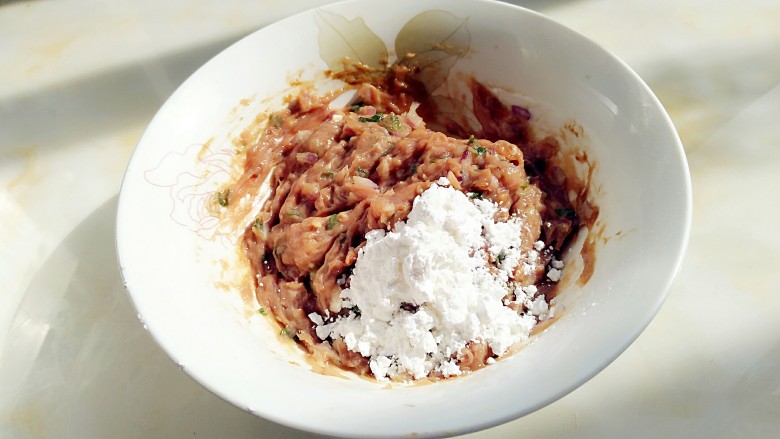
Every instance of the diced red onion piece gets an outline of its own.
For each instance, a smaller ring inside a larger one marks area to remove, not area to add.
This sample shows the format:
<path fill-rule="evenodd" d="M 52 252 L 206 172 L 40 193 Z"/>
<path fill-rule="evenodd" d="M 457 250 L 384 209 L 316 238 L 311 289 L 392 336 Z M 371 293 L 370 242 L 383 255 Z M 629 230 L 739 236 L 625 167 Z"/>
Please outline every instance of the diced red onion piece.
<path fill-rule="evenodd" d="M 369 117 L 374 116 L 377 112 L 375 107 L 371 106 L 364 106 L 359 109 L 359 115 L 365 117 Z"/>
<path fill-rule="evenodd" d="M 423 119 L 416 113 L 417 108 L 419 107 L 419 103 L 413 102 L 410 107 L 409 111 L 407 113 L 406 122 L 412 129 L 416 129 L 424 125 Z"/>
<path fill-rule="evenodd" d="M 341 136 L 346 139 L 355 135 L 356 133 L 354 129 L 353 129 L 348 125 L 344 125 Z"/>
<path fill-rule="evenodd" d="M 531 114 L 529 110 L 525 108 L 521 107 L 517 105 L 513 105 L 512 104 L 511 109 L 513 115 L 519 116 L 526 120 L 530 120 L 531 116 Z"/>
<path fill-rule="evenodd" d="M 354 179 L 355 184 L 362 186 L 368 187 L 374 189 L 378 189 L 378 185 L 370 179 L 358 176 L 353 176 L 353 181 Z"/>
<path fill-rule="evenodd" d="M 312 164 L 316 162 L 319 158 L 317 154 L 310 152 L 306 152 L 308 153 L 297 153 L 296 156 L 296 160 L 300 163 L 305 163 Z"/>

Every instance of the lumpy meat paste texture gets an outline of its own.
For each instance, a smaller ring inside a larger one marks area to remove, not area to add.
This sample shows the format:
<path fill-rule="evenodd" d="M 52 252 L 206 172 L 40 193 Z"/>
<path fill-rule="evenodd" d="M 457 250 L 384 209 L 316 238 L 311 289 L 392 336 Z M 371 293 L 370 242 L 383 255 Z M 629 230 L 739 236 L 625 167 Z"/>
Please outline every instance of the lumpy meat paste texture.
<path fill-rule="evenodd" d="M 467 137 L 456 127 L 451 131 L 461 139 L 427 129 L 421 117 L 409 109 L 410 98 L 398 100 L 370 84 L 359 88 L 359 105 L 333 110 L 327 99 L 303 92 L 284 110 L 269 116 L 266 130 L 248 151 L 244 173 L 233 189 L 235 194 L 249 193 L 267 180 L 272 193 L 244 235 L 244 247 L 256 279 L 256 299 L 302 347 L 324 362 L 370 376 L 367 359 L 347 349 L 342 340 L 320 340 L 308 315 L 313 312 L 332 318 L 349 311 L 341 308 L 340 291 L 348 286 L 349 278 L 368 230 L 391 229 L 397 221 L 405 221 L 415 198 L 441 177 L 446 177 L 454 189 L 498 203 L 497 221 L 505 221 L 512 215 L 523 219 L 522 251 L 530 250 L 536 240 L 543 240 L 548 246 L 535 270 L 529 273 L 517 269 L 514 280 L 524 285 L 539 284 L 540 295 L 551 292 L 551 286 L 545 287 L 544 269 L 551 257 L 562 248 L 577 219 L 560 211 L 573 212 L 562 190 L 544 188 L 550 178 L 541 161 L 557 152 L 557 144 L 531 142 L 528 138 L 527 119 L 504 106 L 485 88 L 475 81 L 472 85 L 475 113 L 483 129 Z M 461 370 L 472 370 L 482 366 L 491 354 L 483 344 L 471 343 L 460 356 Z M 524 157 L 523 148 L 533 156 Z"/>

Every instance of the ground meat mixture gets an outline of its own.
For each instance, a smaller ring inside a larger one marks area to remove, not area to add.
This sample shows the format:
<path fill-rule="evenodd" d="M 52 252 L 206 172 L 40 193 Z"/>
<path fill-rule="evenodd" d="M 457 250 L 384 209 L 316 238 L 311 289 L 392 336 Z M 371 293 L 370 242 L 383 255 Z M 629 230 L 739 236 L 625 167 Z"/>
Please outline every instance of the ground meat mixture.
<path fill-rule="evenodd" d="M 293 99 L 288 108 L 270 115 L 265 131 L 247 153 L 244 174 L 231 190 L 239 197 L 267 181 L 271 195 L 244 234 L 243 245 L 256 279 L 257 299 L 261 307 L 278 321 L 286 335 L 323 360 L 362 375 L 370 375 L 367 359 L 347 349 L 342 339 L 319 339 L 309 313 L 335 317 L 350 311 L 342 308 L 340 292 L 349 286 L 349 279 L 367 232 L 376 229 L 392 230 L 397 221 L 405 221 L 415 199 L 441 177 L 446 177 L 452 187 L 473 197 L 489 200 L 499 205 L 496 221 L 505 221 L 511 216 L 521 217 L 524 223 L 521 239 L 523 249 L 531 249 L 538 239 L 547 245 L 536 270 L 529 272 L 517 269 L 514 278 L 525 285 L 538 285 L 539 294 L 552 298 L 554 284 L 545 277 L 545 267 L 568 244 L 579 220 L 560 183 L 560 169 L 548 166 L 548 159 L 558 152 L 558 144 L 550 140 L 537 141 L 531 137 L 527 110 L 502 104 L 486 87 L 476 81 L 470 82 L 474 113 L 482 128 L 470 133 L 458 121 L 437 116 L 435 106 L 397 76 L 388 78 L 384 84 L 362 84 L 351 108 L 330 108 L 329 99 L 304 92 Z M 472 343 L 459 355 L 462 370 L 473 370 L 491 362 L 491 350 L 480 343 Z M 425 119 L 449 134 L 427 129 Z"/>

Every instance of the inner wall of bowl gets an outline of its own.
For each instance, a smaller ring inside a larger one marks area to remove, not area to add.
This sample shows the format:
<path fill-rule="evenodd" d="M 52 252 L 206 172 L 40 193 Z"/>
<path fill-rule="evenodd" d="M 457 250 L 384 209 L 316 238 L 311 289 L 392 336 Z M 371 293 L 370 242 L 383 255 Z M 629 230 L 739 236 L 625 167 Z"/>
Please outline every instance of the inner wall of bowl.
<path fill-rule="evenodd" d="M 657 291 L 647 291 L 647 275 L 663 246 L 651 244 L 657 227 L 664 222 L 655 210 L 661 201 L 652 198 L 663 191 L 657 170 L 641 159 L 656 140 L 662 148 L 671 146 L 669 137 L 648 139 L 648 131 L 661 130 L 668 134 L 668 129 L 649 107 L 656 105 L 643 86 L 624 69 L 610 74 L 619 63 L 605 53 L 594 53 L 591 43 L 581 41 L 577 36 L 551 28 L 545 19 L 525 14 L 504 14 L 500 17 L 464 6 L 464 15 L 468 13 L 474 53 L 459 63 L 455 69 L 474 74 L 481 81 L 528 95 L 558 112 L 560 118 L 577 120 L 585 129 L 590 156 L 597 168 L 594 180 L 596 201 L 600 208 L 605 237 L 621 234 L 599 246 L 597 268 L 591 281 L 585 287 L 572 292 L 581 296 L 563 318 L 540 338 L 517 354 L 469 377 L 431 385 L 388 390 L 360 381 L 340 382 L 335 378 L 295 372 L 297 380 L 309 388 L 328 389 L 342 394 L 353 386 L 356 392 L 346 404 L 352 411 L 349 422 L 355 430 L 376 426 L 370 407 L 381 403 L 386 419 L 405 419 L 418 425 L 431 425 L 430 412 L 420 408 L 436 407 L 437 425 L 463 425 L 462 414 L 456 408 L 482 394 L 489 402 L 476 406 L 469 403 L 473 418 L 488 419 L 517 414 L 519 400 L 525 404 L 522 410 L 527 413 L 571 389 L 573 384 L 587 379 L 616 355 L 637 333 L 637 320 L 648 320 L 652 315 L 659 300 Z M 322 409 L 322 422 L 339 417 L 345 406 Z M 379 33 L 393 35 L 397 30 L 367 19 L 367 24 Z M 508 384 L 516 390 L 511 394 L 503 390 Z M 358 13 L 341 11 L 349 19 Z"/>
<path fill-rule="evenodd" d="M 654 273 L 666 273 L 675 254 L 657 236 L 666 227 L 677 229 L 683 201 L 669 195 L 670 185 L 678 184 L 677 169 L 663 171 L 664 160 L 675 162 L 674 138 L 652 95 L 620 63 L 574 33 L 535 14 L 508 6 L 492 3 L 400 0 L 388 9 L 385 2 L 367 1 L 324 7 L 349 19 L 365 14 L 366 24 L 392 46 L 392 39 L 408 18 L 425 9 L 446 9 L 468 20 L 474 54 L 462 60 L 457 69 L 474 74 L 479 80 L 526 94 L 560 113 L 561 118 L 574 118 L 586 129 L 590 156 L 597 166 L 594 182 L 606 238 L 622 232 L 599 246 L 595 273 L 589 283 L 575 293 L 582 295 L 567 313 L 538 339 L 518 353 L 472 375 L 436 384 L 393 388 L 362 379 L 348 379 L 311 373 L 299 352 L 283 349 L 272 331 L 248 332 L 235 311 L 214 296 L 214 290 L 199 277 L 176 272 L 177 281 L 164 287 L 152 280 L 134 278 L 130 281 L 152 292 L 142 298 L 134 294 L 134 302 L 163 348 L 203 384 L 240 407 L 276 421 L 308 430 L 367 437 L 419 433 L 424 435 L 463 432 L 492 425 L 532 411 L 573 389 L 613 359 L 641 330 L 660 304 L 664 282 L 653 277 Z M 222 128 L 213 114 L 226 114 L 253 89 L 259 99 L 277 95 L 287 89 L 290 72 L 302 71 L 304 80 L 325 68 L 318 55 L 317 32 L 313 12 L 288 19 L 245 38 L 208 63 L 180 88 L 152 122 L 130 169 L 152 169 L 160 158 L 154 149 L 173 143 L 182 147 L 205 142 Z M 180 228 L 133 230 L 138 249 L 171 239 L 193 239 Z M 160 198 L 160 211 L 166 212 L 163 195 L 139 192 L 135 195 L 144 200 Z M 171 326 L 171 307 L 179 306 L 175 331 Z M 378 8 L 389 11 L 387 17 L 369 13 Z M 198 335 L 182 343 L 192 332 Z M 171 254 L 172 264 L 181 262 Z"/>

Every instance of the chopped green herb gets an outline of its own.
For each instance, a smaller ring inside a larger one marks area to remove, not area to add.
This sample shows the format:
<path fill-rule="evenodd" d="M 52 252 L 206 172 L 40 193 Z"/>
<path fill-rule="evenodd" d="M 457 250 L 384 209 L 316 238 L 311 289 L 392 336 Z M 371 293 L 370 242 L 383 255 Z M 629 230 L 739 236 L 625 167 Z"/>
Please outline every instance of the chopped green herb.
<path fill-rule="evenodd" d="M 290 217 L 298 217 L 298 219 L 301 215 L 299 211 L 295 209 L 290 209 L 285 212 L 285 216 Z"/>
<path fill-rule="evenodd" d="M 445 153 L 437 157 L 435 157 L 430 160 L 431 163 L 434 163 L 440 160 L 450 158 L 450 154 L 449 153 Z"/>
<path fill-rule="evenodd" d="M 555 212 L 558 216 L 568 218 L 573 218 L 575 215 L 575 211 L 572 209 L 564 208 L 566 209 L 555 209 Z"/>
<path fill-rule="evenodd" d="M 472 135 L 471 134 L 468 140 L 469 145 L 475 146 L 478 145 L 477 139 Z"/>
<path fill-rule="evenodd" d="M 361 312 L 360 308 L 356 305 L 350 309 L 355 315 L 359 317 L 361 316 Z"/>
<path fill-rule="evenodd" d="M 226 190 L 217 192 L 217 200 L 220 205 L 220 206 L 224 207 L 228 206 L 229 202 L 230 194 L 231 193 L 230 189 L 226 189 Z"/>
<path fill-rule="evenodd" d="M 268 312 L 264 307 L 259 307 L 257 311 L 260 315 L 265 316 L 269 313 Z"/>
<path fill-rule="evenodd" d="M 359 117 L 359 122 L 376 122 L 380 121 L 382 117 L 382 113 L 378 113 L 373 116 L 369 117 Z"/>
<path fill-rule="evenodd" d="M 351 112 L 358 112 L 360 108 L 364 106 L 365 104 L 362 102 L 358 102 L 350 107 Z"/>
<path fill-rule="evenodd" d="M 484 155 L 488 150 L 487 148 L 480 146 L 476 148 L 476 151 L 477 155 Z"/>
<path fill-rule="evenodd" d="M 253 226 L 254 229 L 260 232 L 263 232 L 264 230 L 264 226 L 259 217 L 255 219 Z"/>
<path fill-rule="evenodd" d="M 283 116 L 277 113 L 274 113 L 270 115 L 269 120 L 272 127 L 277 128 L 281 127 L 283 123 Z"/>
<path fill-rule="evenodd" d="M 399 131 L 402 127 L 401 121 L 397 115 L 392 114 L 383 118 L 379 123 L 379 125 L 384 127 L 389 131 L 393 132 L 394 131 Z"/>
<path fill-rule="evenodd" d="M 472 199 L 482 199 L 483 194 L 479 191 L 475 191 L 470 193 L 469 194 L 469 198 Z"/>
<path fill-rule="evenodd" d="M 497 260 L 498 264 L 501 264 L 503 262 L 506 257 L 503 253 L 497 256 Z"/>
<path fill-rule="evenodd" d="M 321 173 L 321 178 L 327 179 L 331 179 L 334 177 L 335 173 L 331 171 L 328 171 Z"/>
<path fill-rule="evenodd" d="M 411 167 L 411 173 L 412 175 L 416 174 L 417 170 L 417 164 L 412 164 Z"/>
<path fill-rule="evenodd" d="M 296 333 L 295 328 L 290 325 L 288 325 L 280 331 L 280 335 L 283 336 L 293 339 L 296 335 Z"/>
<path fill-rule="evenodd" d="M 363 177 L 367 177 L 368 176 L 368 172 L 361 167 L 359 167 L 356 169 L 356 173 L 361 176 Z"/>
<path fill-rule="evenodd" d="M 388 155 L 394 150 L 396 145 L 394 144 L 392 144 L 389 148 L 382 153 L 380 157 L 383 157 Z"/>
<path fill-rule="evenodd" d="M 337 214 L 332 214 L 328 219 L 326 227 L 329 230 L 336 226 L 339 223 Z"/>

